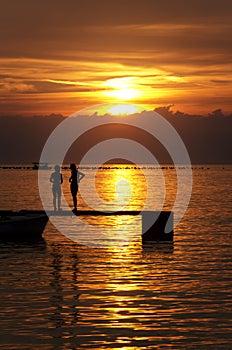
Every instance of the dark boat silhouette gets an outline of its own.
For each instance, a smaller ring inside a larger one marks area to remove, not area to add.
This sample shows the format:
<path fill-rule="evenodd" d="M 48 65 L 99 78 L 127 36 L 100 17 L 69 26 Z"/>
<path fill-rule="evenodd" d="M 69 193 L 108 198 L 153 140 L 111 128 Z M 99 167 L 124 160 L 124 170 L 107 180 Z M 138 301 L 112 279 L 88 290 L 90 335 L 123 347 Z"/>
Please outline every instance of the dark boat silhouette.
<path fill-rule="evenodd" d="M 16 212 L 12 211 L 6 211 L 2 210 L 0 213 L 0 239 L 13 239 L 11 238 L 20 239 L 35 239 L 41 237 L 48 220 L 48 217 L 44 211 L 30 211 L 25 210 Z"/>
<path fill-rule="evenodd" d="M 32 169 L 35 170 L 50 170 L 53 168 L 47 164 L 49 163 L 45 163 L 33 162 L 33 166 Z"/>

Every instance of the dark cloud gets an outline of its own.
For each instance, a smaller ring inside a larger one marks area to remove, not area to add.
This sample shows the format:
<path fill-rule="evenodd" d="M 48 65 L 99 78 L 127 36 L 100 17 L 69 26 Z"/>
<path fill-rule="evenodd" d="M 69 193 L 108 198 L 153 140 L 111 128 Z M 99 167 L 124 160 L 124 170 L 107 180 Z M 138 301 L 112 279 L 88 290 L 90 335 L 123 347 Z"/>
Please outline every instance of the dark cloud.
<path fill-rule="evenodd" d="M 232 5 L 230 1 L 226 0 L 191 0 L 187 1 L 183 0 L 176 0 L 175 2 L 171 0 L 142 0 L 115 0 L 58 0 L 54 3 L 53 1 L 42 0 L 38 1 L 24 0 L 17 1 L 13 0 L 1 0 L 2 20 L 9 21 L 12 26 L 16 21 L 21 28 L 28 28 L 29 25 L 34 28 L 43 20 L 44 27 L 57 28 L 61 26 L 105 25 L 114 24 L 156 23 L 165 22 L 188 23 L 194 21 L 209 20 L 215 18 L 223 20 L 230 17 Z M 37 32 L 43 30 L 42 26 L 38 27 Z M 7 14 L 9 18 L 5 18 Z"/>
<path fill-rule="evenodd" d="M 231 84 L 232 82 L 232 80 L 226 80 L 212 79 L 211 81 L 214 83 L 219 84 L 223 84 L 223 85 L 227 84 Z"/>
<path fill-rule="evenodd" d="M 156 111 L 168 120 L 175 128 L 182 138 L 189 153 L 192 163 L 232 163 L 231 146 L 232 115 L 225 116 L 222 111 L 218 109 L 210 113 L 208 117 L 189 115 L 178 111 L 174 112 L 168 107 L 157 108 Z M 60 115 L 53 115 L 49 116 L 25 117 L 0 117 L 0 147 L 5 152 L 1 152 L 0 163 L 28 163 L 39 160 L 42 149 L 47 139 L 52 131 L 58 124 L 64 120 L 64 117 Z M 80 140 L 75 143 L 68 155 L 67 161 L 75 159 L 78 163 L 77 155 L 82 156 L 95 144 L 105 139 L 115 137 L 131 138 L 142 144 L 153 152 L 161 164 L 170 160 L 166 153 L 149 134 L 144 135 L 139 131 L 132 130 L 129 128 L 110 128 L 97 129 L 83 135 Z M 17 146 L 17 150 L 12 145 L 12 139 Z"/>
<path fill-rule="evenodd" d="M 0 39 L 1 55 L 10 56 L 44 57 L 48 54 L 51 58 L 59 55 L 64 57 L 77 50 L 95 51 L 107 48 L 114 51 L 126 49 L 142 50 L 148 48 L 170 49 L 197 48 L 212 47 L 230 51 L 231 45 L 227 44 L 231 39 L 230 14 L 232 10 L 232 3 L 226 0 L 202 1 L 193 0 L 187 1 L 178 0 L 174 1 L 130 0 L 105 1 L 101 0 L 83 0 L 55 1 L 42 1 L 34 2 L 27 0 L 16 1 L 12 0 L 2 0 L 0 6 Z M 162 25 L 161 27 L 144 31 L 141 26 Z M 130 27 L 138 25 L 138 29 Z M 189 26 L 181 29 L 181 25 Z M 170 23 L 172 26 L 169 30 Z"/>

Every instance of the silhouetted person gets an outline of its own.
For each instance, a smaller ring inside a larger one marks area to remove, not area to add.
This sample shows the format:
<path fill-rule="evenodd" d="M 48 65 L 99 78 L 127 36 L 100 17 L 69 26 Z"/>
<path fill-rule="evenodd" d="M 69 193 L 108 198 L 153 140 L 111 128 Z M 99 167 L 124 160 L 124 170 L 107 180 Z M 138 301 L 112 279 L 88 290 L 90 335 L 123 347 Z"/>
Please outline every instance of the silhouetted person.
<path fill-rule="evenodd" d="M 50 177 L 50 182 L 54 183 L 53 184 L 52 188 L 53 196 L 53 202 L 54 210 L 57 210 L 56 201 L 58 205 L 58 210 L 60 210 L 61 192 L 61 185 L 63 182 L 62 174 L 60 172 L 60 166 L 58 165 L 54 166 L 55 172 L 52 173 Z"/>
<path fill-rule="evenodd" d="M 78 185 L 81 180 L 85 175 L 86 174 L 81 173 L 73 162 L 72 164 L 70 164 L 71 173 L 71 177 L 69 178 L 71 194 L 72 194 L 74 207 L 75 211 L 77 208 L 77 199 Z"/>

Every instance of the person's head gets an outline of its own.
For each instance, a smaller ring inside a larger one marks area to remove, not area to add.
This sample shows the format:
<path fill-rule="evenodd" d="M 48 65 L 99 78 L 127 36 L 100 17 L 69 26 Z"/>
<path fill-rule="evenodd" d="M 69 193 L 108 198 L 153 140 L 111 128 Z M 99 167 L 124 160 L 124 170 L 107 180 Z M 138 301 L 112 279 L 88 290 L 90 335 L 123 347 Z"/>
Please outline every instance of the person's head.
<path fill-rule="evenodd" d="M 71 171 L 72 170 L 76 170 L 76 164 L 75 163 L 71 163 L 70 166 Z"/>
<path fill-rule="evenodd" d="M 55 169 L 56 172 L 59 172 L 60 170 L 60 166 L 59 165 L 55 165 L 54 169 Z"/>

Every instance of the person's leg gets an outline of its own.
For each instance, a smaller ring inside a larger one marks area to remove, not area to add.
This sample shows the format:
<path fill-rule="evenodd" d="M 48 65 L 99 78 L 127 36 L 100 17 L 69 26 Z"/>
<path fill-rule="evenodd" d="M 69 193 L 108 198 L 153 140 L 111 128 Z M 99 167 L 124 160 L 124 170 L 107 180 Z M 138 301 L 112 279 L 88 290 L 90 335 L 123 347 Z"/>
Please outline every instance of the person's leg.
<path fill-rule="evenodd" d="M 71 190 L 72 195 L 73 199 L 74 208 L 77 208 L 77 194 L 78 188 L 77 187 L 73 187 Z"/>
<path fill-rule="evenodd" d="M 54 187 L 53 189 L 53 200 L 54 212 L 56 209 L 56 191 Z"/>
<path fill-rule="evenodd" d="M 78 207 L 77 206 L 77 193 L 75 192 L 76 193 L 72 193 L 74 208 Z"/>
<path fill-rule="evenodd" d="M 58 206 L 58 210 L 62 209 L 61 208 L 60 206 L 61 202 L 61 188 L 58 188 L 57 193 Z"/>

